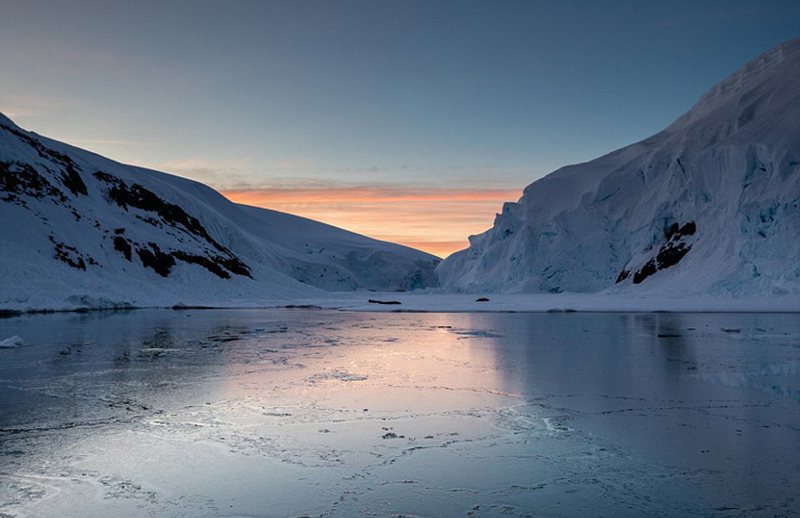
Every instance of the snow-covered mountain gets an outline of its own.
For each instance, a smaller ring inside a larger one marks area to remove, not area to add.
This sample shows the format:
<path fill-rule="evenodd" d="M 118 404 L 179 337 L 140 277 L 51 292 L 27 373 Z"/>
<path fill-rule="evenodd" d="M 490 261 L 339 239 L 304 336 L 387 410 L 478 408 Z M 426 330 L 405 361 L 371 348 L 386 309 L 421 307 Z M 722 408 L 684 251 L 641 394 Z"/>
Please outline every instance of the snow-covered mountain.
<path fill-rule="evenodd" d="M 489 231 L 470 238 L 470 247 L 449 257 L 437 269 L 441 284 L 447 288 L 468 291 L 552 292 L 623 291 L 672 294 L 800 294 L 800 38 L 770 49 L 712 88 L 684 115 L 659 134 L 586 163 L 564 167 L 529 185 L 518 203 L 506 203 Z"/>
<path fill-rule="evenodd" d="M 21 129 L 0 113 L 0 310 L 87 307 L 124 305 L 144 306 L 244 304 L 325 294 L 323 290 L 338 291 L 368 289 L 391 291 L 427 287 L 437 282 L 433 271 L 438 261 L 434 256 L 395 244 L 378 241 L 331 226 L 279 212 L 235 204 L 205 185 L 171 175 L 122 164 Z"/>

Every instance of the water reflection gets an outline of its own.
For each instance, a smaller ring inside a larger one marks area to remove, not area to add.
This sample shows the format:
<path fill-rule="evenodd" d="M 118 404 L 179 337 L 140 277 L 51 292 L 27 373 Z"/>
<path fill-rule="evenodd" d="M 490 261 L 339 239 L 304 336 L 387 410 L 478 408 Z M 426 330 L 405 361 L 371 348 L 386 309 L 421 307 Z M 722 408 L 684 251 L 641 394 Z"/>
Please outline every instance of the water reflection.
<path fill-rule="evenodd" d="M 47 315 L 0 320 L 0 338 L 20 334 L 28 345 L 0 353 L 0 512 L 36 515 L 87 516 L 156 514 L 181 516 L 321 514 L 343 516 L 371 514 L 629 514 L 790 513 L 798 511 L 793 489 L 800 486 L 800 411 L 798 358 L 800 323 L 795 315 L 644 314 L 366 314 L 317 311 L 140 311 L 113 314 Z"/>

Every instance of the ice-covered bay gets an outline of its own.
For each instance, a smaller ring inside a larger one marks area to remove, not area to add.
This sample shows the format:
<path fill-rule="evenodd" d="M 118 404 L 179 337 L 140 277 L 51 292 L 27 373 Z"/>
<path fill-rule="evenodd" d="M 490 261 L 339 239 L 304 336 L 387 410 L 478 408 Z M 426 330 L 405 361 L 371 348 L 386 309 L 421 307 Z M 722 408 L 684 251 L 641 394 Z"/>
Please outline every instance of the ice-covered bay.
<path fill-rule="evenodd" d="M 796 314 L 558 313 L 359 313 L 307 310 L 138 311 L 115 313 L 29 315 L 0 320 L 0 339 L 19 335 L 22 346 L 0 350 L 0 516 L 164 516 L 419 515 L 428 516 L 557 515 L 792 515 L 800 512 L 800 319 Z"/>

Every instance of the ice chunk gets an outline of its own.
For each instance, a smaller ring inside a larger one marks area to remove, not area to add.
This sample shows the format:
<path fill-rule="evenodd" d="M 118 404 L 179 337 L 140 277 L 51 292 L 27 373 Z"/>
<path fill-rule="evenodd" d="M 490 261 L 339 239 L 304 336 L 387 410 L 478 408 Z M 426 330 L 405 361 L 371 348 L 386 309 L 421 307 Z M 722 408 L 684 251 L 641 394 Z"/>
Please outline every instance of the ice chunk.
<path fill-rule="evenodd" d="M 24 345 L 23 339 L 17 335 L 13 336 L 0 341 L 0 349 L 7 349 L 20 347 Z"/>

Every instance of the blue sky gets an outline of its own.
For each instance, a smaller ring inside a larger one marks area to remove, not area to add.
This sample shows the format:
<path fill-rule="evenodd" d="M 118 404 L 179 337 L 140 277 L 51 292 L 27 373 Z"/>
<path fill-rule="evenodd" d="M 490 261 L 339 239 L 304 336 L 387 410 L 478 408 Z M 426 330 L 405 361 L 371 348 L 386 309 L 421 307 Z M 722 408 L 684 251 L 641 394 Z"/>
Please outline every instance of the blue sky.
<path fill-rule="evenodd" d="M 5 0 L 0 21 L 0 109 L 24 127 L 114 158 L 195 178 L 222 190 L 366 189 L 469 189 L 498 195 L 497 205 L 488 202 L 473 225 L 488 227 L 501 199 L 561 165 L 584 161 L 650 135 L 677 118 L 709 87 L 767 48 L 800 34 L 800 2 L 738 1 L 651 2 L 647 1 L 470 2 L 402 1 L 179 2 L 46 2 Z"/>

